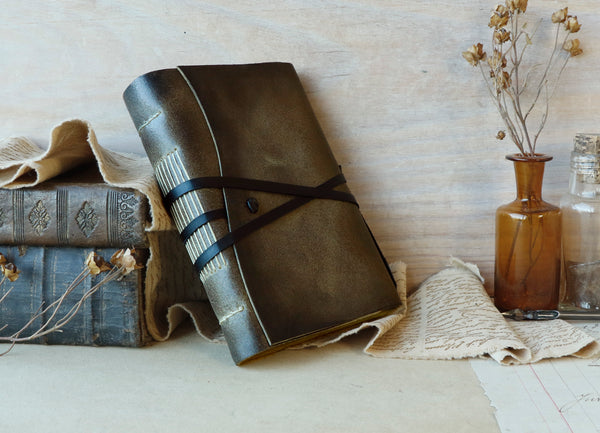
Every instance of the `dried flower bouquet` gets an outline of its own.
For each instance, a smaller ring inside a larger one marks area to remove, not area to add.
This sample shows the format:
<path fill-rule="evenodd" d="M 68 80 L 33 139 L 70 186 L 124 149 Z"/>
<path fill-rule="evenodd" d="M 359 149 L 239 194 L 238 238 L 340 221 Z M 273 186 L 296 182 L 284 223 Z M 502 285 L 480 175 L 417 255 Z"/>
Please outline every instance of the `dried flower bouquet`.
<path fill-rule="evenodd" d="M 527 0 L 506 0 L 505 4 L 499 4 L 493 9 L 488 26 L 492 29 L 491 54 L 485 53 L 483 44 L 477 43 L 461 54 L 472 65 L 479 68 L 491 96 L 503 120 L 507 132 L 500 130 L 495 138 L 502 139 L 508 134 L 523 157 L 534 157 L 536 153 L 536 144 L 548 118 L 548 105 L 558 81 L 569 59 L 582 53 L 579 39 L 572 38 L 572 34 L 577 33 L 581 27 L 576 16 L 570 15 L 567 7 L 553 13 L 551 19 L 555 26 L 554 43 L 546 64 L 532 66 L 526 69 L 523 61 L 525 53 L 532 44 L 532 40 L 538 30 L 540 22 L 529 32 L 527 23 L 523 17 L 527 8 Z M 536 127 L 531 127 L 532 116 L 541 97 L 544 102 L 543 108 L 539 108 Z M 541 65 L 543 70 L 538 71 Z"/>

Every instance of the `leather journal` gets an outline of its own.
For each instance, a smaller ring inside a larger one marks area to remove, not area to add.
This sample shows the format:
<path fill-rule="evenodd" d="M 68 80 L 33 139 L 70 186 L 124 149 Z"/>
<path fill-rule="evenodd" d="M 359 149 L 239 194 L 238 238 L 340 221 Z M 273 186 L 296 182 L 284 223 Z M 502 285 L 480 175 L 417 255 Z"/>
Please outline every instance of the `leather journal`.
<path fill-rule="evenodd" d="M 234 361 L 238 364 L 281 348 L 385 315 L 399 306 L 400 301 L 391 272 L 366 223 L 324 136 L 293 66 L 286 63 L 187 66 L 150 72 L 137 78 L 124 92 L 124 100 L 154 169 L 168 209 L 199 275 L 223 331 Z"/>

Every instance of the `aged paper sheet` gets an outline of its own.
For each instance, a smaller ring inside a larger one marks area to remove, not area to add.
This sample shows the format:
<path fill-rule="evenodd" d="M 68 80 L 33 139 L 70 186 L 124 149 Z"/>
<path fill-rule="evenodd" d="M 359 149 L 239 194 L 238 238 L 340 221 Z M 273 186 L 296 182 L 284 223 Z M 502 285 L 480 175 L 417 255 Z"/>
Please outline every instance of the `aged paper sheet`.
<path fill-rule="evenodd" d="M 566 358 L 545 360 L 535 364 L 502 367 L 489 360 L 481 359 L 472 360 L 471 365 L 492 405 L 496 411 L 496 417 L 502 432 L 513 432 L 584 433 L 600 431 L 600 356 L 587 359 Z M 600 322 L 573 322 L 574 326 L 597 338 L 600 338 Z"/>

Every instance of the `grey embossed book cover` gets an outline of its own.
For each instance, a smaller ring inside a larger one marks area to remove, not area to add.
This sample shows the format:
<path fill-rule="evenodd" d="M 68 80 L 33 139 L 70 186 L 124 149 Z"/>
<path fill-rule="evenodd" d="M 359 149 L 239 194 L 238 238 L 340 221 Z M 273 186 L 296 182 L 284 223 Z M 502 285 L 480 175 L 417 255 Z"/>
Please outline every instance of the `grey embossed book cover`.
<path fill-rule="evenodd" d="M 131 189 L 112 187 L 103 182 L 95 166 L 88 166 L 65 174 L 31 188 L 9 189 L 0 189 L 0 244 L 21 245 L 46 245 L 113 247 L 147 247 L 145 232 L 149 211 L 146 197 L 138 191 Z"/>

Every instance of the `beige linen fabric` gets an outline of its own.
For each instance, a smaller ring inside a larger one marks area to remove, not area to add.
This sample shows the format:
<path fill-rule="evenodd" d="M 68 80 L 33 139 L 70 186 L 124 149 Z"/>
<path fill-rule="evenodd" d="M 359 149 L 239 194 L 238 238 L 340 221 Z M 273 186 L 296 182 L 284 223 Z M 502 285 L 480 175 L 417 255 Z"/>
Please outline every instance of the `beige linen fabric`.
<path fill-rule="evenodd" d="M 539 321 L 519 321 L 506 320 L 498 311 L 485 291 L 482 278 L 476 266 L 453 259 L 450 266 L 427 279 L 408 299 L 408 308 L 405 318 L 366 348 L 366 352 L 379 357 L 414 359 L 456 359 L 472 357 L 489 356 L 502 364 L 520 364 L 537 362 L 542 359 L 569 356 L 588 358 L 596 356 L 600 353 L 600 345 L 592 336 L 563 320 Z"/>

